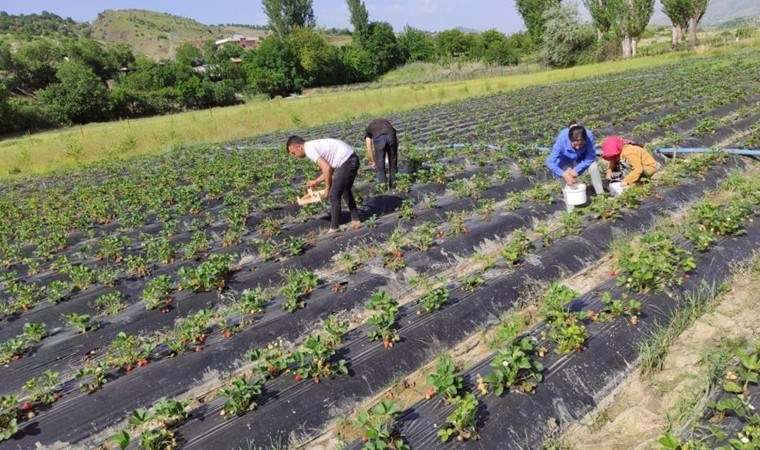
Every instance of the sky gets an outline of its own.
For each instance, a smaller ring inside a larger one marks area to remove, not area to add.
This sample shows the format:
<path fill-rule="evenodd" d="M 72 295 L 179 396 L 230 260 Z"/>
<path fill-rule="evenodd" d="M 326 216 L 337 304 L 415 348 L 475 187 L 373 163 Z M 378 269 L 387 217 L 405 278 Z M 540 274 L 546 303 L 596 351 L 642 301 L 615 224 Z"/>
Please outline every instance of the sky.
<path fill-rule="evenodd" d="M 262 13 L 261 0 L 40 0 L 1 0 L 0 9 L 14 15 L 39 13 L 46 11 L 81 22 L 92 22 L 100 11 L 107 9 L 143 9 L 187 17 L 208 25 L 229 24 L 266 25 L 266 16 Z M 388 21 L 398 33 L 407 25 L 427 31 L 440 31 L 457 27 L 463 27 L 482 31 L 493 28 L 505 33 L 512 33 L 525 28 L 514 4 L 514 0 L 364 0 L 371 21 Z M 312 0 L 317 24 L 321 27 L 351 29 L 348 8 L 345 0 Z"/>

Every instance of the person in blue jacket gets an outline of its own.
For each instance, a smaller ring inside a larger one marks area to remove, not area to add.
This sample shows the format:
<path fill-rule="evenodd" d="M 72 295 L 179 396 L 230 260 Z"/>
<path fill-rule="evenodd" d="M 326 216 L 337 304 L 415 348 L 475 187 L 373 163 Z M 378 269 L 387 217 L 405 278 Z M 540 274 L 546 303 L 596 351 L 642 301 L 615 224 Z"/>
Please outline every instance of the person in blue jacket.
<path fill-rule="evenodd" d="M 567 186 L 574 186 L 577 182 L 580 175 L 588 171 L 597 195 L 604 193 L 600 171 L 596 162 L 594 135 L 578 123 L 573 122 L 559 133 L 549 156 L 546 161 L 546 165 L 557 177 L 562 179 Z M 572 209 L 568 204 L 568 211 Z"/>

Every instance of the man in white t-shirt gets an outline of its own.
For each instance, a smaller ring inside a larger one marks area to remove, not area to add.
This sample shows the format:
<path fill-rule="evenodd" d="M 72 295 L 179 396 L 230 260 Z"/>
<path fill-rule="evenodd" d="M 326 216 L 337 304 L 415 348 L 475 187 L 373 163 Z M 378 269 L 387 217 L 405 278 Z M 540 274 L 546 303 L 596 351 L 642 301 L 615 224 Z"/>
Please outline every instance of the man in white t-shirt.
<path fill-rule="evenodd" d="M 325 198 L 329 198 L 331 213 L 331 224 L 328 233 L 337 231 L 339 223 L 341 208 L 341 196 L 346 200 L 351 216 L 351 224 L 357 229 L 360 224 L 357 206 L 352 191 L 352 187 L 358 172 L 359 160 L 353 148 L 348 144 L 340 140 L 331 138 L 307 141 L 296 135 L 289 137 L 286 144 L 287 151 L 292 155 L 299 158 L 307 157 L 318 165 L 322 171 L 320 176 L 306 182 L 307 188 L 312 188 L 324 182 L 326 186 L 326 194 Z"/>

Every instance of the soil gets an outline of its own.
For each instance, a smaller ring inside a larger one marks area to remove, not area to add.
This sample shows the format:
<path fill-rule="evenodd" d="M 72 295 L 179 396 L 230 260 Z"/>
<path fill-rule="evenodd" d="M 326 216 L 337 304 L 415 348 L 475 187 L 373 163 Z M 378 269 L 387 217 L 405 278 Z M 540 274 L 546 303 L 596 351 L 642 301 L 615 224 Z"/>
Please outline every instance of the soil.
<path fill-rule="evenodd" d="M 566 432 L 562 439 L 563 447 L 578 449 L 599 449 L 601 442 L 608 449 L 659 449 L 658 439 L 663 436 L 669 424 L 668 416 L 674 414 L 684 401 L 698 401 L 705 393 L 706 368 L 699 363 L 706 349 L 717 348 L 728 340 L 754 342 L 760 337 L 756 321 L 760 313 L 760 305 L 757 301 L 757 293 L 760 289 L 760 278 L 743 267 L 734 278 L 730 292 L 719 295 L 714 311 L 704 315 L 682 333 L 670 348 L 661 370 L 644 379 L 637 371 L 621 384 L 622 388 L 602 406 Z M 760 261 L 760 252 L 755 255 L 755 265 Z"/>

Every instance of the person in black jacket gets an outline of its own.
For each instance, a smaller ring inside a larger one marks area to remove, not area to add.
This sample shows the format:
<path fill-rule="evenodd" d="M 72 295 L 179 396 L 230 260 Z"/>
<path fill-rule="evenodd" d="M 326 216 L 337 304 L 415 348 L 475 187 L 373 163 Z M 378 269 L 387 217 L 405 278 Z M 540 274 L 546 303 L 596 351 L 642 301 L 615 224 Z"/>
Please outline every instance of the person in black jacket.
<path fill-rule="evenodd" d="M 398 143 L 396 130 L 387 119 L 381 118 L 371 120 L 366 129 L 365 136 L 365 140 L 367 155 L 371 163 L 371 167 L 375 170 L 377 182 L 385 184 L 391 189 L 395 186 L 395 176 L 397 172 L 398 154 Z M 388 163 L 388 174 L 386 177 L 386 156 Z"/>

